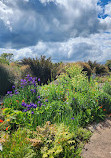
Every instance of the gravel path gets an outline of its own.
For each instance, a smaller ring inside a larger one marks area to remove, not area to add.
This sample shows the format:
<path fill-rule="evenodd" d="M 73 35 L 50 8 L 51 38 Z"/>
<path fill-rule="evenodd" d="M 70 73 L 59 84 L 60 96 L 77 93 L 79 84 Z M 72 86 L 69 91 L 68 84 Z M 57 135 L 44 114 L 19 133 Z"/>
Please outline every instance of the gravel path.
<path fill-rule="evenodd" d="M 89 129 L 94 132 L 91 138 L 90 139 L 89 143 L 88 143 L 85 145 L 81 155 L 84 158 L 111 158 L 111 117 L 107 119 L 104 122 L 100 123 L 97 125 L 90 126 Z"/>

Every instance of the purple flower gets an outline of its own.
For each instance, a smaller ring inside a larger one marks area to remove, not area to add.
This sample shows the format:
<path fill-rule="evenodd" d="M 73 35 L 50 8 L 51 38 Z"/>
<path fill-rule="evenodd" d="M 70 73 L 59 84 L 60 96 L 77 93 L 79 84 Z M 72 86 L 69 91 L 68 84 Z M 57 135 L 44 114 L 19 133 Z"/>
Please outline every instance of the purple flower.
<path fill-rule="evenodd" d="M 42 106 L 47 106 L 45 104 Z"/>
<path fill-rule="evenodd" d="M 45 102 L 48 102 L 48 99 L 46 99 Z"/>
<path fill-rule="evenodd" d="M 105 99 L 107 99 L 106 97 Z"/>
<path fill-rule="evenodd" d="M 32 92 L 33 92 L 33 89 L 29 90 Z"/>
<path fill-rule="evenodd" d="M 36 83 L 34 83 L 34 87 L 37 87 Z"/>
<path fill-rule="evenodd" d="M 39 101 L 36 103 L 40 104 L 42 102 Z"/>
<path fill-rule="evenodd" d="M 29 106 L 27 109 L 28 110 L 30 110 Z"/>
<path fill-rule="evenodd" d="M 14 94 L 10 94 L 11 98 L 13 95 Z"/>
<path fill-rule="evenodd" d="M 24 109 L 23 112 L 27 112 L 27 109 Z"/>
<path fill-rule="evenodd" d="M 19 92 L 15 92 L 16 95 L 20 93 Z"/>
<path fill-rule="evenodd" d="M 37 105 L 35 104 L 34 103 L 33 108 L 37 108 Z"/>
<path fill-rule="evenodd" d="M 40 96 L 36 97 L 40 99 Z"/>
<path fill-rule="evenodd" d="M 26 107 L 26 103 L 24 102 L 22 102 L 22 106 Z"/>
<path fill-rule="evenodd" d="M 13 84 L 12 89 L 15 89 L 15 86 Z"/>
<path fill-rule="evenodd" d="M 31 113 L 32 114 L 34 114 L 33 110 Z"/>
<path fill-rule="evenodd" d="M 31 77 L 30 76 L 29 73 L 26 77 L 27 78 Z"/>
<path fill-rule="evenodd" d="M 38 81 L 40 81 L 40 78 L 38 78 Z"/>
<path fill-rule="evenodd" d="M 74 120 L 76 118 L 73 117 L 70 119 Z"/>
<path fill-rule="evenodd" d="M 12 91 L 7 91 L 7 94 L 12 94 Z"/>
<path fill-rule="evenodd" d="M 75 100 L 75 98 L 72 99 Z"/>
<path fill-rule="evenodd" d="M 36 89 L 34 89 L 33 92 L 36 93 Z"/>
<path fill-rule="evenodd" d="M 29 82 L 33 80 L 32 77 L 29 77 L 28 82 L 29 80 Z"/>
<path fill-rule="evenodd" d="M 30 103 L 28 106 L 29 108 L 30 106 L 30 108 L 34 106 L 34 103 Z"/>

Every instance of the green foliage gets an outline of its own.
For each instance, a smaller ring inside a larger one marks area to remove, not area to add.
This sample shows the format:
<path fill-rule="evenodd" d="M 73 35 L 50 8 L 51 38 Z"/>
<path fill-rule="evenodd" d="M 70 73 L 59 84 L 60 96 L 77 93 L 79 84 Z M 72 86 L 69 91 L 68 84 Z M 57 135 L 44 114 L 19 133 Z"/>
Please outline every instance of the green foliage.
<path fill-rule="evenodd" d="M 82 71 L 82 72 L 86 72 L 86 76 L 88 76 L 88 80 L 90 81 L 90 78 L 92 71 L 89 65 L 87 64 L 89 63 L 81 62 L 77 62 L 77 64 L 81 66 L 83 68 Z"/>
<path fill-rule="evenodd" d="M 111 95 L 111 84 L 109 82 L 105 82 L 104 86 L 103 87 L 103 91 L 108 94 Z"/>
<path fill-rule="evenodd" d="M 53 82 L 48 85 L 39 86 L 38 78 L 32 78 L 31 76 L 27 75 L 25 79 L 21 81 L 21 85 L 18 89 L 14 89 L 13 93 L 10 97 L 10 94 L 4 98 L 4 107 L 7 108 L 3 110 L 4 121 L 7 122 L 7 119 L 10 119 L 9 124 L 10 128 L 9 129 L 10 131 L 14 124 L 17 126 L 25 127 L 31 130 L 36 130 L 37 127 L 37 132 L 35 136 L 30 136 L 30 142 L 32 142 L 33 150 L 36 155 L 35 157 L 52 157 L 61 157 L 59 158 L 66 157 L 80 157 L 80 153 L 84 143 L 89 137 L 91 135 L 80 127 L 85 127 L 89 124 L 95 121 L 99 122 L 99 121 L 104 119 L 106 114 L 111 113 L 111 102 L 110 87 L 108 83 L 106 83 L 102 90 L 102 92 L 98 86 L 98 83 L 91 77 L 89 83 L 86 77 L 87 73 L 82 72 L 83 68 L 76 63 L 71 63 L 73 64 L 68 64 L 64 66 L 64 71 L 58 76 L 56 81 Z M 48 122 L 50 124 L 43 125 L 48 121 L 54 124 L 56 123 L 56 125 L 52 125 Z M 29 152 L 25 157 L 31 157 Z M 43 126 L 38 128 L 37 126 Z M 15 93 L 18 92 L 18 94 Z"/>
<path fill-rule="evenodd" d="M 0 62 L 1 64 L 5 64 L 9 65 L 9 62 L 3 58 L 0 57 Z"/>
<path fill-rule="evenodd" d="M 12 85 L 14 84 L 14 78 L 15 78 L 13 73 L 9 70 L 8 66 L 1 64 L 0 65 L 0 95 L 5 95 L 7 91 L 12 89 Z"/>
<path fill-rule="evenodd" d="M 111 60 L 107 60 L 105 64 L 107 66 L 108 66 L 109 71 L 111 71 Z"/>
<path fill-rule="evenodd" d="M 76 156 L 80 156 L 81 150 L 79 149 L 78 151 L 78 147 L 82 146 L 79 144 L 82 142 L 84 142 L 85 143 L 89 138 L 91 136 L 91 132 L 88 131 L 81 128 L 74 132 L 70 132 L 68 127 L 63 124 L 61 124 L 58 126 L 54 124 L 50 124 L 49 120 L 43 127 L 38 126 L 37 129 L 37 133 L 34 139 L 28 139 L 31 143 L 32 141 L 32 146 L 35 148 L 36 152 L 40 154 L 39 157 L 46 158 L 50 157 L 55 158 L 65 158 L 67 157 L 72 158 Z"/>
<path fill-rule="evenodd" d="M 3 54 L 2 53 L 0 57 L 2 57 L 0 58 L 7 60 L 5 61 L 11 62 L 13 58 L 14 55 L 11 53 L 4 53 Z"/>
<path fill-rule="evenodd" d="M 18 129 L 17 131 L 10 136 L 9 137 L 3 144 L 3 151 L 0 151 L 2 153 L 0 153 L 2 157 L 3 158 L 3 157 L 6 158 L 24 158 L 29 152 L 30 154 L 34 152 L 33 151 L 31 148 L 31 145 L 29 141 L 26 140 L 26 130 L 22 130 Z"/>

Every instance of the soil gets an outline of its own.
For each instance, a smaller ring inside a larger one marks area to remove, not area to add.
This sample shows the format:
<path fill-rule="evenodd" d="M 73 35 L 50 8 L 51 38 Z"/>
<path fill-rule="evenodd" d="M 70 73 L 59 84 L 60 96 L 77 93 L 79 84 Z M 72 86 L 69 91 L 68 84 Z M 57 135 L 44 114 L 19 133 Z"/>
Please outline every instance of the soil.
<path fill-rule="evenodd" d="M 84 158 L 111 158 L 111 117 L 110 117 L 105 120 L 105 121 L 98 124 L 95 124 L 87 128 L 90 129 L 93 133 L 93 134 L 91 138 L 90 139 L 89 143 L 88 143 L 85 145 L 81 155 Z"/>

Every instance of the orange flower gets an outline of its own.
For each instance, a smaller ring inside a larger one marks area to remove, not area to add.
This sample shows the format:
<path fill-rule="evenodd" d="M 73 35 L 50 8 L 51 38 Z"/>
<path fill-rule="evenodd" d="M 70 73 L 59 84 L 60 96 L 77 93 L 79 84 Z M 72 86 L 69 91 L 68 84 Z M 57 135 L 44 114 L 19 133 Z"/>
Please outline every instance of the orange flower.
<path fill-rule="evenodd" d="M 106 109 L 103 109 L 103 111 L 106 111 Z"/>
<path fill-rule="evenodd" d="M 22 102 L 25 102 L 23 99 Z"/>
<path fill-rule="evenodd" d="M 102 107 L 103 106 L 99 107 L 102 108 Z"/>
<path fill-rule="evenodd" d="M 9 127 L 6 127 L 6 130 L 8 130 L 8 128 L 11 126 L 7 126 Z"/>
<path fill-rule="evenodd" d="M 19 103 L 19 101 L 17 100 L 15 101 Z"/>
<path fill-rule="evenodd" d="M 60 142 L 57 143 L 60 144 Z"/>
<path fill-rule="evenodd" d="M 0 123 L 3 123 L 3 120 L 0 119 Z"/>
<path fill-rule="evenodd" d="M 3 111 L 5 108 L 2 108 Z"/>

